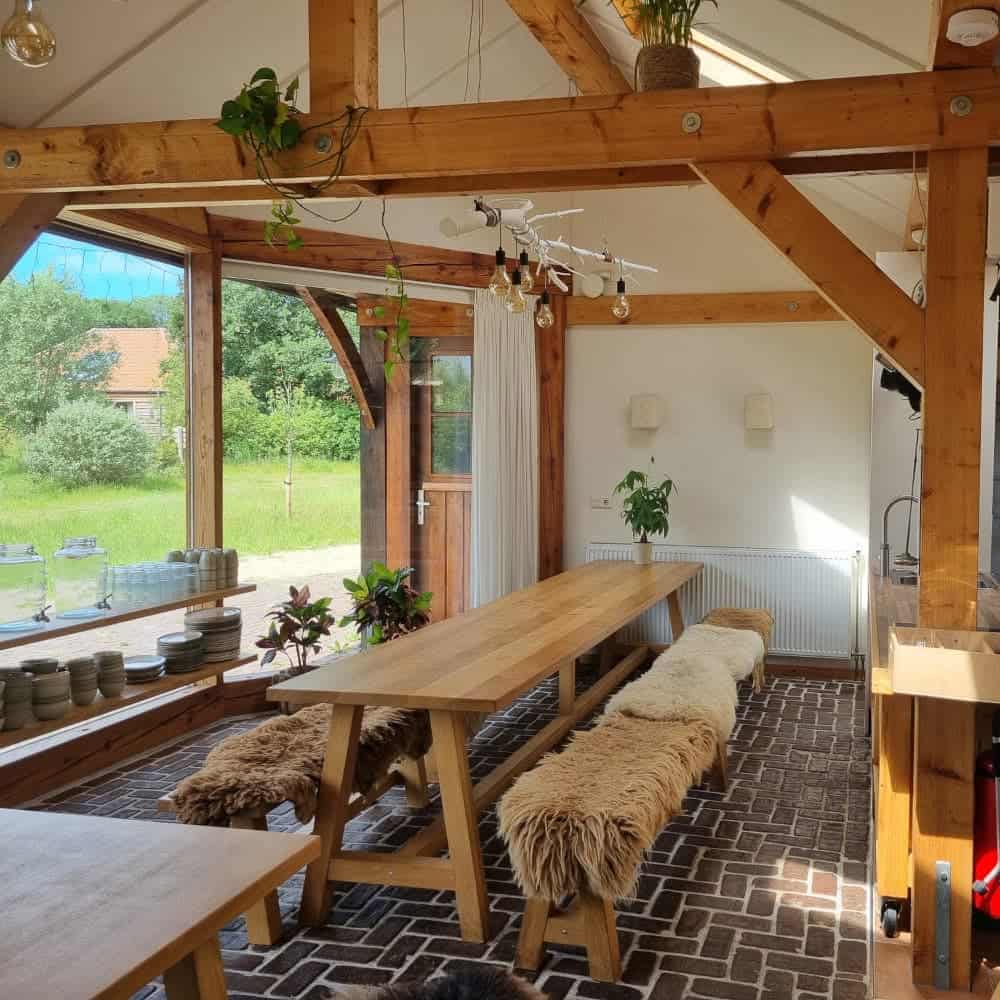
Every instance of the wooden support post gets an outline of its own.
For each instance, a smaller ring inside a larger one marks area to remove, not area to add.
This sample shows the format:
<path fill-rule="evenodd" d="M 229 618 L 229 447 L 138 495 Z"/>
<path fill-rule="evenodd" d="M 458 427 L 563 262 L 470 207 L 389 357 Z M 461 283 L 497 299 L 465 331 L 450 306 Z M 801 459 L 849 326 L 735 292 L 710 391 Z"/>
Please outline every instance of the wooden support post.
<path fill-rule="evenodd" d="M 386 555 L 389 566 L 393 568 L 410 566 L 412 553 L 411 540 L 412 487 L 411 482 L 411 446 L 412 442 L 410 364 L 397 361 L 391 377 L 385 380 L 385 460 L 386 472 L 385 495 L 386 525 Z M 386 342 L 386 358 L 391 349 Z"/>
<path fill-rule="evenodd" d="M 564 564 L 563 526 L 565 494 L 565 353 L 567 308 L 566 296 L 553 296 L 552 307 L 556 322 L 549 329 L 536 328 L 536 357 L 539 392 L 539 541 L 538 576 L 541 580 L 562 572 Z"/>
<path fill-rule="evenodd" d="M 386 431 L 384 355 L 383 343 L 376 337 L 373 330 L 362 328 L 360 349 L 361 360 L 372 390 L 371 405 L 375 427 L 370 430 L 362 425 L 360 440 L 361 494 L 361 566 L 365 570 L 375 561 L 386 563 L 387 558 L 386 543 L 387 509 L 386 504 Z"/>
<path fill-rule="evenodd" d="M 935 628 L 975 629 L 977 621 L 978 537 L 984 278 L 986 238 L 987 149 L 934 151 L 929 154 L 926 356 L 923 412 L 924 446 L 921 515 L 920 626 Z M 950 955 L 951 989 L 969 990 L 971 963 L 971 894 L 975 733 L 973 703 L 917 698 L 915 706 L 915 736 L 913 810 L 913 971 L 915 983 L 933 984 L 939 954 Z M 935 940 L 935 862 L 951 862 L 951 944 Z"/>
<path fill-rule="evenodd" d="M 378 0 L 309 0 L 309 45 L 310 113 L 342 114 L 348 105 L 374 108 L 378 107 Z"/>
<path fill-rule="evenodd" d="M 185 288 L 189 339 L 187 355 L 188 382 L 187 476 L 188 534 L 192 544 L 198 547 L 219 547 L 223 538 L 222 462 L 222 412 L 221 399 L 222 369 L 221 268 L 221 253 L 217 243 L 212 253 L 191 255 L 188 260 Z"/>
<path fill-rule="evenodd" d="M 4 280 L 24 253 L 47 226 L 53 222 L 67 202 L 67 197 L 64 193 L 26 196 L 10 195 L 0 196 L 0 281 Z"/>

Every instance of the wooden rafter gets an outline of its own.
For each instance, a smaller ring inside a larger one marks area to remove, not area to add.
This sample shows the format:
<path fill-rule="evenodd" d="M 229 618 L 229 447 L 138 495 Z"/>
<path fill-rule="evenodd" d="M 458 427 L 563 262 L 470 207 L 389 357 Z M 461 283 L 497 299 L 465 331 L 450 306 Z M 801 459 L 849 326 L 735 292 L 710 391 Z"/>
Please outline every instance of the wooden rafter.
<path fill-rule="evenodd" d="M 768 163 L 714 163 L 697 165 L 696 169 L 780 252 L 809 280 L 830 304 L 855 325 L 916 382 L 922 382 L 924 363 L 924 313 L 882 271 L 788 181 Z"/>
<path fill-rule="evenodd" d="M 509 5 L 548 52 L 566 75 L 575 81 L 580 92 L 586 94 L 617 94 L 631 91 L 632 87 L 606 50 L 594 30 L 580 12 L 577 0 L 508 0 Z"/>
<path fill-rule="evenodd" d="M 208 231 L 206 211 L 202 208 L 181 207 L 135 210 L 114 210 L 78 211 L 67 207 L 60 216 L 66 221 L 76 223 L 98 231 L 140 240 L 158 247 L 183 253 L 212 253 L 214 248 L 214 242 Z"/>
<path fill-rule="evenodd" d="M 378 0 L 309 0 L 309 59 L 310 111 L 332 115 L 341 114 L 348 105 L 378 107 Z"/>
<path fill-rule="evenodd" d="M 358 349 L 337 310 L 336 305 L 323 290 L 297 286 L 296 291 L 319 325 L 334 352 L 347 379 L 359 408 L 362 422 L 366 429 L 375 430 L 375 420 L 373 411 L 374 393 Z"/>
<path fill-rule="evenodd" d="M 965 47 L 949 41 L 946 37 L 949 19 L 956 12 L 971 8 L 990 10 L 1000 13 L 1000 0 L 931 0 L 931 32 L 928 64 L 934 68 L 943 69 L 992 66 L 998 47 L 998 39 L 973 47 Z"/>
<path fill-rule="evenodd" d="M 6 277 L 27 249 L 48 225 L 54 221 L 66 203 L 66 195 L 48 194 L 25 197 L 13 196 L 0 197 L 0 282 Z"/>
<path fill-rule="evenodd" d="M 818 292 L 787 292 L 715 293 L 629 295 L 631 308 L 629 317 L 624 321 L 616 319 L 611 312 L 613 296 L 602 296 L 598 298 L 572 297 L 567 298 L 567 322 L 570 327 L 581 326 L 654 325 L 658 326 L 733 325 L 752 323 L 796 323 L 841 322 L 844 318 Z"/>
<path fill-rule="evenodd" d="M 492 255 L 397 242 L 391 250 L 386 240 L 327 231 L 302 229 L 297 230 L 306 243 L 302 248 L 292 251 L 279 245 L 269 246 L 264 239 L 264 222 L 209 215 L 212 234 L 221 240 L 224 256 L 230 259 L 314 269 L 384 278 L 387 264 L 395 262 L 401 266 L 407 280 L 471 287 L 484 287 L 496 265 Z"/>
<path fill-rule="evenodd" d="M 467 337 L 473 335 L 473 310 L 471 305 L 465 303 L 449 302 L 415 298 L 411 296 L 407 300 L 406 317 L 409 322 L 409 336 L 414 337 Z M 392 299 L 376 296 L 358 296 L 356 301 L 359 326 L 363 328 L 386 328 L 394 326 L 397 315 L 397 308 Z"/>
<path fill-rule="evenodd" d="M 865 150 L 906 152 L 1000 144 L 1000 80 L 990 68 L 753 86 L 370 111 L 346 157 L 344 181 L 427 179 L 426 195 L 434 192 L 435 179 L 495 173 L 535 173 L 736 160 L 769 160 L 802 154 Z M 20 152 L 20 166 L 0 171 L 0 193 L 254 182 L 256 168 L 239 143 L 216 128 L 211 119 L 122 125 L 0 131 L 0 146 Z M 327 164 L 318 162 L 312 142 L 285 153 L 274 177 L 291 183 L 321 180 Z M 949 110 L 954 97 L 970 97 L 973 111 L 964 117 Z M 326 119 L 306 115 L 306 126 Z M 682 128 L 685 120 L 701 127 Z"/>

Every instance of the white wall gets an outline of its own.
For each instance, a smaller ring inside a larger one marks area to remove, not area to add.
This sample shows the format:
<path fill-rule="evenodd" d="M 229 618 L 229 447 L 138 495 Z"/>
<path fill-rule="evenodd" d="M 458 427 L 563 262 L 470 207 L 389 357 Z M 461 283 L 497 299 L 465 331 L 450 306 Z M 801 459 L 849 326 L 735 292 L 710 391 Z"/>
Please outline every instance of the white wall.
<path fill-rule="evenodd" d="M 652 454 L 659 469 L 673 477 L 679 489 L 672 506 L 671 543 L 809 549 L 864 550 L 867 530 L 871 352 L 866 342 L 846 324 L 682 328 L 573 328 L 567 348 L 567 458 L 566 563 L 579 564 L 590 541 L 626 541 L 631 537 L 617 512 L 591 510 L 590 497 L 606 495 L 629 468 L 646 468 Z M 628 427 L 628 397 L 648 391 L 662 396 L 664 419 L 658 432 L 635 432 Z M 774 397 L 775 430 L 749 433 L 743 426 L 744 396 L 769 391 Z"/>

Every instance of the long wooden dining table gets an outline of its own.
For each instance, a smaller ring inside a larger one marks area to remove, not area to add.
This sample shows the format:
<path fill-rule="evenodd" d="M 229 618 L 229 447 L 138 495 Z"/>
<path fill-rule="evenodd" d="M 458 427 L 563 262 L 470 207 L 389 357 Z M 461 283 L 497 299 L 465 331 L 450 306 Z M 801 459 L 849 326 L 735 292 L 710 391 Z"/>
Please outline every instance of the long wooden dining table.
<path fill-rule="evenodd" d="M 703 569 L 701 563 L 675 562 L 646 565 L 607 561 L 577 567 L 458 616 L 432 624 L 401 639 L 342 658 L 268 689 L 268 699 L 299 705 L 330 703 L 332 707 L 328 747 L 319 790 L 314 829 L 321 841 L 320 855 L 308 866 L 301 906 L 301 922 L 317 926 L 324 920 L 331 903 L 331 881 L 449 890 L 455 893 L 462 936 L 483 943 L 489 936 L 488 906 L 478 830 L 478 814 L 497 799 L 513 780 L 559 742 L 647 658 L 647 647 L 634 648 L 617 662 L 616 632 L 660 601 L 666 601 L 674 637 L 684 629 L 678 592 Z M 423 709 L 429 712 L 443 815 L 391 854 L 342 850 L 342 839 L 348 818 L 364 706 Z M 553 674 L 558 674 L 558 715 L 473 788 L 466 749 L 469 715 L 498 712 Z M 576 658 L 601 646 L 600 677 L 580 695 L 576 689 Z M 448 858 L 438 856 L 447 847 Z"/>

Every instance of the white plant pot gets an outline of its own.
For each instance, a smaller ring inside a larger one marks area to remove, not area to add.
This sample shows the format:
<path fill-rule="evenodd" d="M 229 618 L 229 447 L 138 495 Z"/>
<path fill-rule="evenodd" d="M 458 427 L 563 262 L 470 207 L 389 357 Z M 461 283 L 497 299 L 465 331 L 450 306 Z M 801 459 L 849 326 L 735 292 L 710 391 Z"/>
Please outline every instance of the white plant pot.
<path fill-rule="evenodd" d="M 649 565 L 652 561 L 652 554 L 653 546 L 651 542 L 639 542 L 633 542 L 633 558 L 636 565 Z"/>

